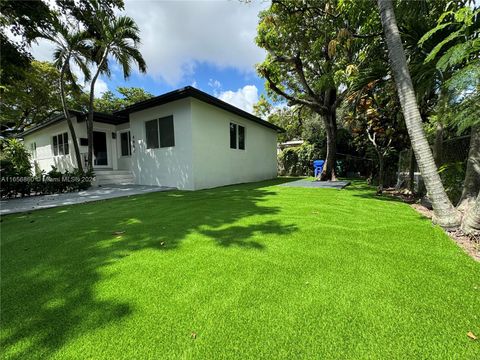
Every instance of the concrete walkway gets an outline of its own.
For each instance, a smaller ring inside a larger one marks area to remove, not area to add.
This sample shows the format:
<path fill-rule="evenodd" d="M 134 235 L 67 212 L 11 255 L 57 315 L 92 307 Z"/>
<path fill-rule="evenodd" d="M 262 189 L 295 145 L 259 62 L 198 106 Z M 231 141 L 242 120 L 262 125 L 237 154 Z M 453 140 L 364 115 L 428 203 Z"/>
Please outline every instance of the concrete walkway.
<path fill-rule="evenodd" d="M 162 191 L 175 190 L 175 188 L 155 186 L 133 185 L 105 185 L 101 187 L 93 187 L 87 190 L 78 192 L 55 194 L 12 199 L 4 200 L 0 201 L 0 214 L 2 215 L 15 213 L 62 206 L 89 202 L 128 196 Z"/>
<path fill-rule="evenodd" d="M 294 181 L 290 182 L 286 182 L 278 186 L 294 187 L 313 188 L 328 188 L 343 189 L 351 183 L 348 181 L 314 181 L 307 179 L 302 179 Z"/>

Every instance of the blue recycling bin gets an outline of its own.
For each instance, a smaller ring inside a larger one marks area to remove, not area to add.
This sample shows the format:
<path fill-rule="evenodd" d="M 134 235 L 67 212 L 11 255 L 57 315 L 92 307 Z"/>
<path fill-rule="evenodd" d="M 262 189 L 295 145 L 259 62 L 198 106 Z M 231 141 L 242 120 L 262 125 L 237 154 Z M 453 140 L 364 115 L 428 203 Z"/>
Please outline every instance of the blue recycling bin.
<path fill-rule="evenodd" d="M 316 177 L 323 171 L 323 167 L 325 162 L 324 160 L 314 160 L 313 163 L 314 172 L 314 176 Z"/>

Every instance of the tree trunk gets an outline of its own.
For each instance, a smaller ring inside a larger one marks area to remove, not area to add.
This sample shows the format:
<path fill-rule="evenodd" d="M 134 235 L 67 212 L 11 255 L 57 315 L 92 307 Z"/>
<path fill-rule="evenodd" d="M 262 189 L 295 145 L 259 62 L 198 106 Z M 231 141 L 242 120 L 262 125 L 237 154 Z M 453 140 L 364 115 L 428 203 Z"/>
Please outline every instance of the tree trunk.
<path fill-rule="evenodd" d="M 377 0 L 389 54 L 392 69 L 399 97 L 407 128 L 419 168 L 434 210 L 433 221 L 441 226 L 445 228 L 455 228 L 460 225 L 461 215 L 453 206 L 445 191 L 439 175 L 422 125 L 422 121 L 417 104 L 414 90 L 407 64 L 406 58 L 396 20 L 393 7 L 392 0 Z"/>
<path fill-rule="evenodd" d="M 327 142 L 326 157 L 325 162 L 322 173 L 320 175 L 320 181 L 336 181 L 335 169 L 336 153 L 336 132 L 337 134 L 336 122 L 334 119 L 333 122 L 330 115 L 324 121 L 326 129 L 326 138 Z"/>
<path fill-rule="evenodd" d="M 93 132 L 94 110 L 94 93 L 96 81 L 107 58 L 108 54 L 108 46 L 104 52 L 102 56 L 101 60 L 97 67 L 97 71 L 91 81 L 90 86 L 89 103 L 87 125 L 88 149 L 88 166 L 89 170 L 93 170 Z"/>
<path fill-rule="evenodd" d="M 336 107 L 336 89 L 330 89 L 325 92 L 324 103 L 328 111 L 322 115 L 325 127 L 326 133 L 327 146 L 325 163 L 320 178 L 321 181 L 336 181 L 335 168 L 336 156 L 337 148 L 336 150 L 337 134 Z"/>
<path fill-rule="evenodd" d="M 384 181 L 384 158 L 383 154 L 379 151 L 377 151 L 378 158 L 379 162 L 379 170 L 378 181 L 377 194 L 381 194 L 383 193 Z"/>
<path fill-rule="evenodd" d="M 409 165 L 409 189 L 412 194 L 416 193 L 415 192 L 415 165 L 416 167 L 415 155 L 413 150 L 412 147 L 409 151 L 410 160 Z"/>
<path fill-rule="evenodd" d="M 465 233 L 470 234 L 480 234 L 480 194 L 478 194 L 476 200 L 467 212 L 463 220 L 462 225 L 462 229 Z"/>
<path fill-rule="evenodd" d="M 465 177 L 462 194 L 457 207 L 461 211 L 466 211 L 475 200 L 480 190 L 480 124 L 472 126 L 471 133 L 470 144 Z"/>
<path fill-rule="evenodd" d="M 66 102 L 65 98 L 64 79 L 65 72 L 68 65 L 69 58 L 66 61 L 66 65 L 63 66 L 61 70 L 60 77 L 61 102 L 62 104 L 63 114 L 66 119 L 70 132 L 70 136 L 72 140 L 78 169 L 81 172 L 83 172 L 83 167 L 82 160 L 76 135 L 70 115 Z"/>
<path fill-rule="evenodd" d="M 442 164 L 443 144 L 443 137 L 444 127 L 442 122 L 441 121 L 437 121 L 435 132 L 435 137 L 433 149 L 433 155 L 435 162 L 436 166 L 438 167 Z"/>

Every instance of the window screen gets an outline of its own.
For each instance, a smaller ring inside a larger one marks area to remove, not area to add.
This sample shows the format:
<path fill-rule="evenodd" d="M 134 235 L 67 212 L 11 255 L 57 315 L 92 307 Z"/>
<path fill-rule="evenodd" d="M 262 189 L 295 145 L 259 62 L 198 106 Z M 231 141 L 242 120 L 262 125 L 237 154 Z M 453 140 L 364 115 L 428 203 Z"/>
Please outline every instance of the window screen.
<path fill-rule="evenodd" d="M 155 120 L 151 120 L 146 122 L 145 124 L 146 132 L 146 138 L 147 148 L 149 149 L 154 148 L 158 148 L 159 146 L 158 122 L 156 118 Z"/>
<path fill-rule="evenodd" d="M 63 136 L 64 150 L 64 154 L 67 155 L 69 154 L 69 150 L 68 137 L 68 133 L 64 133 Z"/>
<path fill-rule="evenodd" d="M 56 157 L 58 154 L 58 138 L 56 134 L 54 137 L 53 135 L 53 152 Z"/>
<path fill-rule="evenodd" d="M 171 147 L 175 145 L 173 118 L 172 116 L 171 116 L 163 118 L 159 119 L 160 139 L 160 147 Z"/>
<path fill-rule="evenodd" d="M 128 130 L 127 132 L 123 132 L 120 134 L 121 148 L 121 155 L 124 156 L 130 156 L 131 154 L 130 134 L 130 133 Z"/>
<path fill-rule="evenodd" d="M 232 149 L 236 149 L 237 147 L 237 125 L 232 123 L 230 123 L 230 148 Z"/>
<path fill-rule="evenodd" d="M 53 152 L 55 156 L 60 155 L 68 155 L 69 153 L 68 137 L 68 133 L 62 133 L 64 134 L 60 134 L 53 136 L 52 141 L 53 148 Z"/>
<path fill-rule="evenodd" d="M 239 125 L 238 128 L 238 148 L 242 150 L 246 149 L 245 148 L 245 127 Z"/>

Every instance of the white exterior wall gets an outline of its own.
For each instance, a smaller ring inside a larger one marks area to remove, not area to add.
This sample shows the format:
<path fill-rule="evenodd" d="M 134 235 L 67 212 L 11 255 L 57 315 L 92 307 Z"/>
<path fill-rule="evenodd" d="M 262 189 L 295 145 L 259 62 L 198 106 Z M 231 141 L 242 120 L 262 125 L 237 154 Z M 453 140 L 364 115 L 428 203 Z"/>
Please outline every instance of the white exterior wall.
<path fill-rule="evenodd" d="M 122 156 L 121 149 L 121 138 L 120 134 L 123 132 L 131 130 L 130 129 L 130 125 L 127 121 L 127 123 L 121 124 L 116 126 L 117 134 L 116 148 L 117 158 L 117 169 L 120 170 L 131 170 L 132 166 L 132 156 Z M 132 148 L 132 153 L 133 151 L 133 146 Z"/>
<path fill-rule="evenodd" d="M 276 131 L 214 106 L 192 98 L 187 98 L 136 112 L 130 114 L 130 122 L 118 126 L 94 122 L 94 130 L 106 132 L 108 158 L 108 168 L 123 170 L 131 170 L 136 184 L 169 186 L 184 190 L 195 190 L 233 184 L 258 181 L 277 177 L 277 157 L 276 153 L 277 135 Z M 25 136 L 24 140 L 28 150 L 32 141 L 37 143 L 37 156 L 35 160 L 44 171 L 50 171 L 52 164 L 62 171 L 75 169 L 76 163 L 72 139 L 65 120 Z M 173 147 L 153 149 L 147 149 L 146 144 L 145 121 L 173 115 L 175 143 Z M 245 150 L 230 149 L 230 122 L 245 126 Z M 69 155 L 53 156 L 52 135 L 69 132 Z M 132 155 L 121 157 L 120 133 L 129 129 L 131 134 L 132 148 Z M 79 123 L 73 119 L 77 138 L 87 138 L 86 122 Z M 87 146 L 80 146 L 80 152 L 85 155 L 88 150 Z M 112 133 L 116 133 L 116 139 L 112 138 Z"/>
<path fill-rule="evenodd" d="M 71 134 L 66 121 L 61 121 L 57 123 L 46 127 L 25 136 L 24 140 L 27 150 L 31 150 L 31 144 L 35 141 L 37 157 L 32 159 L 32 166 L 35 161 L 41 170 L 50 171 L 52 166 L 56 167 L 61 171 L 69 170 L 70 171 L 77 167 L 77 163 Z M 115 125 L 94 122 L 94 130 L 106 132 L 108 163 L 108 168 L 117 169 L 117 153 L 116 140 L 112 139 L 112 132 L 116 131 Z M 53 151 L 53 143 L 52 136 L 68 132 L 69 154 L 54 156 Z M 86 121 L 78 123 L 75 117 L 72 120 L 78 142 L 80 138 L 87 138 Z M 79 146 L 80 154 L 88 154 L 88 146 Z"/>
<path fill-rule="evenodd" d="M 192 133 L 190 103 L 190 99 L 182 99 L 163 105 L 143 110 L 130 114 L 130 128 L 132 140 L 132 171 L 136 184 L 149 185 L 157 185 L 174 187 L 185 190 L 194 190 L 193 172 L 192 165 Z M 175 146 L 173 147 L 153 149 L 147 149 L 146 145 L 145 122 L 151 120 L 164 117 L 173 115 Z"/>
<path fill-rule="evenodd" d="M 36 144 L 36 158 L 32 158 L 32 167 L 34 162 L 36 162 L 41 170 L 48 172 L 52 170 L 52 166 L 56 167 L 61 171 L 69 170 L 70 171 L 77 167 L 76 162 L 71 134 L 66 121 L 61 121 L 55 124 L 39 130 L 25 136 L 24 140 L 27 150 L 31 150 L 31 145 L 34 141 Z M 54 156 L 53 151 L 52 136 L 68 132 L 69 154 L 67 155 L 62 155 Z M 85 137 L 81 134 L 86 133 L 85 123 L 78 123 L 75 117 L 72 120 L 77 137 Z M 82 148 L 80 150 L 82 153 Z"/>
<path fill-rule="evenodd" d="M 194 184 L 195 189 L 209 188 L 232 184 L 258 181 L 277 177 L 277 157 L 276 153 L 277 139 L 276 131 L 219 108 L 192 98 L 193 154 Z M 230 149 L 230 122 L 232 122 L 245 127 L 245 150 Z"/>

